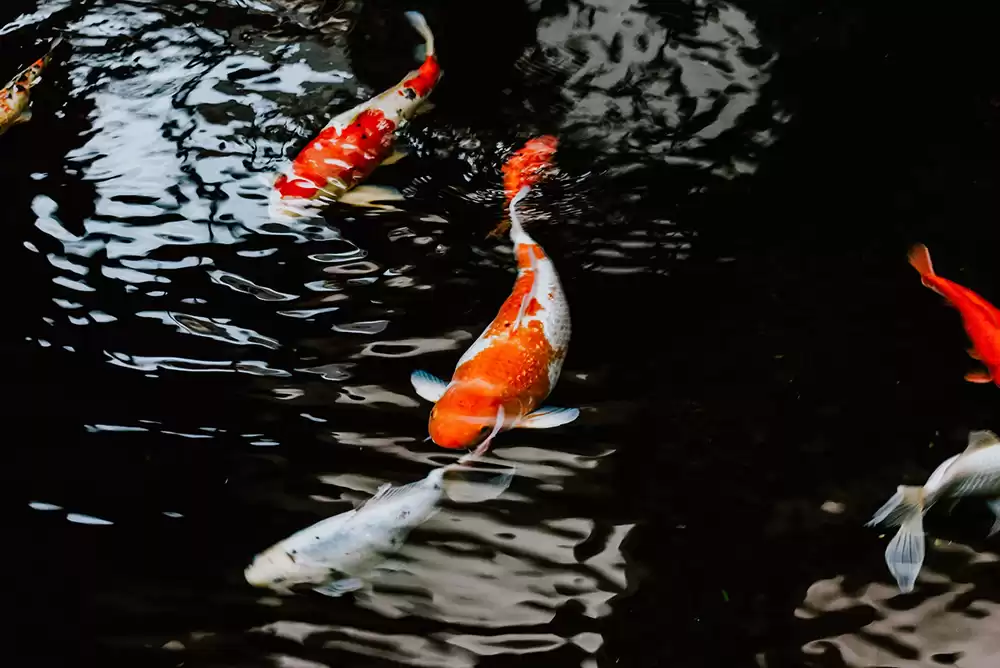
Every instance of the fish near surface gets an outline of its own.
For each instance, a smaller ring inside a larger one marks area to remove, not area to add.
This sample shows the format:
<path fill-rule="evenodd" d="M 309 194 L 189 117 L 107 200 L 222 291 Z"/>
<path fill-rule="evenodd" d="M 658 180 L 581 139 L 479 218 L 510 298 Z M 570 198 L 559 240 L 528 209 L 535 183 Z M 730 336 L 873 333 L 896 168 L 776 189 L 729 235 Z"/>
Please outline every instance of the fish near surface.
<path fill-rule="evenodd" d="M 529 191 L 524 187 L 512 201 L 510 206 L 511 232 L 518 272 L 513 289 L 495 318 L 459 360 L 449 383 L 422 371 L 415 371 L 410 378 L 418 396 L 436 403 L 430 413 L 428 429 L 432 440 L 444 448 L 462 448 L 474 445 L 492 425 L 498 408 L 502 407 L 506 416 L 505 428 L 549 428 L 569 423 L 579 416 L 578 408 L 548 408 L 536 409 L 557 384 L 570 340 L 571 326 L 568 303 L 553 263 L 541 247 L 525 232 L 517 215 L 516 206 Z"/>
<path fill-rule="evenodd" d="M 508 210 L 512 199 L 525 187 L 533 187 L 543 179 L 552 169 L 552 160 L 558 146 L 558 139 L 551 135 L 544 135 L 532 139 L 508 158 L 502 169 L 503 175 L 505 202 L 504 209 Z M 505 218 L 489 235 L 498 236 L 506 232 L 511 222 Z"/>
<path fill-rule="evenodd" d="M 934 271 L 929 252 L 926 246 L 918 243 L 909 252 L 909 263 L 920 273 L 923 284 L 942 295 L 958 310 L 961 315 L 965 329 L 973 345 L 969 352 L 970 356 L 980 361 L 986 366 L 985 370 L 972 371 L 965 375 L 966 380 L 976 383 L 986 383 L 993 382 L 1000 387 L 1000 311 L 988 301 L 971 290 L 937 275 Z"/>
<path fill-rule="evenodd" d="M 435 469 L 422 480 L 399 487 L 386 484 L 379 488 L 375 495 L 359 507 L 325 519 L 295 533 L 260 553 L 245 570 L 244 575 L 250 585 L 292 594 L 292 587 L 307 586 L 320 593 L 335 597 L 364 587 L 363 578 L 369 575 L 389 556 L 401 548 L 410 532 L 436 514 L 440 503 L 446 494 L 455 499 L 454 482 L 449 476 L 486 451 L 503 418 L 502 408 L 494 431 L 475 451 L 466 455 L 453 464 Z M 495 477 L 490 483 L 487 498 L 499 496 L 510 484 L 514 473 L 508 472 Z"/>
<path fill-rule="evenodd" d="M 276 178 L 270 192 L 269 212 L 272 219 L 279 220 L 315 216 L 334 200 L 362 206 L 377 206 L 374 201 L 397 200 L 402 197 L 389 189 L 370 186 L 359 186 L 378 166 L 394 162 L 402 155 L 394 151 L 398 131 L 422 109 L 430 107 L 427 99 L 442 74 L 435 53 L 433 35 L 422 14 L 410 11 L 406 13 L 407 18 L 425 40 L 426 55 L 423 63 L 392 88 L 336 116 L 321 131 Z"/>
<path fill-rule="evenodd" d="M 889 526 L 900 526 L 898 533 L 890 542 L 885 553 L 887 565 L 902 592 L 912 592 L 925 556 L 925 536 L 923 528 L 923 516 L 930 507 L 944 498 L 987 497 L 987 503 L 996 518 L 990 536 L 1000 531 L 1000 439 L 991 431 L 975 431 L 970 433 L 969 444 L 964 452 L 948 459 L 939 466 L 922 487 L 899 486 L 895 495 L 878 510 L 866 526 L 872 526 L 884 522 Z"/>
<path fill-rule="evenodd" d="M 62 37 L 58 37 L 51 42 L 47 53 L 17 75 L 0 92 L 0 135 L 15 125 L 31 121 L 30 98 L 30 90 L 41 81 L 41 73 L 51 61 L 54 49 L 62 42 Z"/>

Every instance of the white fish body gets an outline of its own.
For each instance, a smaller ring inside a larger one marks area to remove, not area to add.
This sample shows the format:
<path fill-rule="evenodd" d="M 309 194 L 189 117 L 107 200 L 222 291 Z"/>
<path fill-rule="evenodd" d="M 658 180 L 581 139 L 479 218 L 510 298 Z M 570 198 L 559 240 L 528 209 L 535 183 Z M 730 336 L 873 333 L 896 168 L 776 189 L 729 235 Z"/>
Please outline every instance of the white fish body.
<path fill-rule="evenodd" d="M 360 578 L 369 574 L 384 558 L 400 549 L 409 533 L 436 513 L 444 492 L 444 468 L 438 468 L 423 479 L 401 487 L 383 485 L 373 497 L 359 507 L 323 520 L 297 532 L 261 553 L 245 571 L 245 577 L 250 584 L 287 591 L 294 585 L 312 584 L 319 592 L 336 595 L 361 587 Z"/>
<path fill-rule="evenodd" d="M 503 418 L 502 408 L 493 431 L 479 447 L 456 462 L 433 470 L 424 479 L 396 488 L 386 482 L 373 497 L 359 507 L 323 520 L 297 532 L 260 553 L 244 571 L 245 578 L 251 585 L 291 593 L 291 586 L 312 584 L 315 591 L 331 596 L 338 596 L 364 587 L 361 578 L 369 574 L 387 557 L 400 549 L 411 531 L 434 515 L 446 492 L 454 496 L 453 484 L 444 477 L 471 460 L 483 455 L 500 429 Z M 514 475 L 513 470 L 493 477 L 484 498 L 494 498 L 507 489 Z"/>
<path fill-rule="evenodd" d="M 900 526 L 899 531 L 886 548 L 886 562 L 901 591 L 908 592 L 913 589 L 925 556 L 923 516 L 927 509 L 943 498 L 989 497 L 988 505 L 997 518 L 990 535 L 1000 530 L 1000 438 L 988 431 L 975 431 L 970 434 L 968 447 L 963 453 L 953 456 L 938 466 L 923 487 L 900 486 L 892 498 L 878 510 L 868 525 L 872 526 L 884 522 L 890 526 Z"/>

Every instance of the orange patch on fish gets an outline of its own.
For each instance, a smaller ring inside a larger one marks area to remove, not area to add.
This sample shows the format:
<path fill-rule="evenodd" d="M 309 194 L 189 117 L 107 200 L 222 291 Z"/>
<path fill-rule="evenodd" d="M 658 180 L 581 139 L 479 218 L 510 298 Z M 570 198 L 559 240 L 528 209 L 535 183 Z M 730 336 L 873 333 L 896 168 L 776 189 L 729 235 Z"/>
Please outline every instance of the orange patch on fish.
<path fill-rule="evenodd" d="M 978 358 L 988 367 L 989 371 L 979 371 L 971 372 L 965 376 L 970 382 L 983 383 L 994 381 L 1000 387 L 1000 311 L 984 298 L 967 288 L 937 275 L 934 271 L 929 252 L 925 246 L 918 244 L 912 248 L 909 254 L 909 262 L 921 275 L 923 284 L 942 295 L 960 312 L 966 332 L 973 344 L 973 350 Z"/>

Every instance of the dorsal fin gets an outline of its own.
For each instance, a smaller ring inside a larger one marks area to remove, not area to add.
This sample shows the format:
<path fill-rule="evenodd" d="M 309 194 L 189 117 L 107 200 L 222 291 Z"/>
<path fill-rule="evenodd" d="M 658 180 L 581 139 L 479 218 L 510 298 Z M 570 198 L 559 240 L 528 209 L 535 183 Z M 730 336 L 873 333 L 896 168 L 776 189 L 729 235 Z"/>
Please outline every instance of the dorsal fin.
<path fill-rule="evenodd" d="M 1000 440 L 994 432 L 986 430 L 970 431 L 969 440 L 969 444 L 965 452 L 971 452 L 990 447 L 1000 445 Z"/>
<path fill-rule="evenodd" d="M 385 483 L 379 487 L 373 496 L 356 509 L 359 511 L 386 501 L 411 490 L 415 486 L 420 484 L 425 481 L 421 480 L 419 481 L 396 487 L 389 483 Z"/>

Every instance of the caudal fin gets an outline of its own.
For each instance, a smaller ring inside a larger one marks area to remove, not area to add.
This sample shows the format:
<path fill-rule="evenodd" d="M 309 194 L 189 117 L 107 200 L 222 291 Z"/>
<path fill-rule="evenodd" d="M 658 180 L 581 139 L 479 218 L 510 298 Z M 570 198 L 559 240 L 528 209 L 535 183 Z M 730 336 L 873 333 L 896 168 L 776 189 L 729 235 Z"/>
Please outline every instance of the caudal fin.
<path fill-rule="evenodd" d="M 925 278 L 932 277 L 936 275 L 934 271 L 929 251 L 925 245 L 921 244 L 916 244 L 910 250 L 908 254 L 909 263 Z"/>
<path fill-rule="evenodd" d="M 900 486 L 890 500 L 879 509 L 867 525 L 871 526 L 883 522 L 891 526 L 900 526 L 899 531 L 886 548 L 885 558 L 888 569 L 896 581 L 901 592 L 907 593 L 913 590 L 925 556 L 925 536 L 923 528 L 924 498 L 923 488 Z"/>
<path fill-rule="evenodd" d="M 435 47 L 433 34 L 425 18 L 420 12 L 414 11 L 406 11 L 405 15 L 411 24 L 424 40 L 426 49 L 425 58 L 435 56 Z"/>

